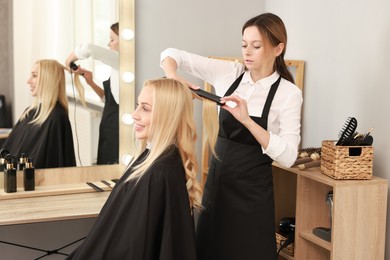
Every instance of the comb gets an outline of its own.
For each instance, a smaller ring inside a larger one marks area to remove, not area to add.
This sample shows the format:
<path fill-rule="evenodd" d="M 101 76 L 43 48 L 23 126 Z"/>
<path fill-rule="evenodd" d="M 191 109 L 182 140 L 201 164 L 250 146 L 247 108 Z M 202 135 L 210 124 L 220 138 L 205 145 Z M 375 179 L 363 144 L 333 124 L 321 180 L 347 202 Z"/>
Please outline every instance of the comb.
<path fill-rule="evenodd" d="M 353 136 L 356 130 L 357 126 L 357 122 L 356 118 L 352 117 L 348 117 L 343 127 L 340 131 L 339 135 L 339 139 L 336 144 L 337 145 L 343 145 L 351 138 L 353 138 Z"/>
<path fill-rule="evenodd" d="M 86 182 L 87 186 L 88 185 L 96 191 L 100 192 L 104 192 L 104 190 L 93 183 L 91 182 Z"/>

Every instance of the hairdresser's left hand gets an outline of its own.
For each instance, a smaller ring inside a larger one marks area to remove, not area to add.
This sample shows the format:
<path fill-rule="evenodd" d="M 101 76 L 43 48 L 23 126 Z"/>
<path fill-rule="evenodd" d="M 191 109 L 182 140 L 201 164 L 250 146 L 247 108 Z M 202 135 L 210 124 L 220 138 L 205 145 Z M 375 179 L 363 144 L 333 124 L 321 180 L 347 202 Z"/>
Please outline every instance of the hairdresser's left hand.
<path fill-rule="evenodd" d="M 222 97 L 220 101 L 225 102 L 225 105 L 221 106 L 224 109 L 228 111 L 240 122 L 244 125 L 245 125 L 251 121 L 252 119 L 250 118 L 247 106 L 247 103 L 245 99 L 243 99 L 236 95 L 232 95 L 230 96 Z M 233 101 L 236 104 L 232 104 Z"/>

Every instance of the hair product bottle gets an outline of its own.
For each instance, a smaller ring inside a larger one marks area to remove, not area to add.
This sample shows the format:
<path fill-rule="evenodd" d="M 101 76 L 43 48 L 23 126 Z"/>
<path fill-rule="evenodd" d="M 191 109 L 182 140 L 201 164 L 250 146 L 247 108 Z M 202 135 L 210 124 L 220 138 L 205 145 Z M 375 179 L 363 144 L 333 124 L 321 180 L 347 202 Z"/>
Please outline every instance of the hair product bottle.
<path fill-rule="evenodd" d="M 1 157 L 0 158 L 0 171 L 4 171 L 6 164 L 5 158 Z"/>
<path fill-rule="evenodd" d="M 35 190 L 35 168 L 34 168 L 30 159 L 28 159 L 23 170 L 24 188 L 25 191 L 30 191 Z"/>
<path fill-rule="evenodd" d="M 23 153 L 21 153 L 18 163 L 18 170 L 23 170 L 26 164 L 27 159 L 25 154 Z"/>
<path fill-rule="evenodd" d="M 14 166 L 14 160 L 13 156 L 9 155 L 7 155 L 6 158 L 6 167 L 4 170 L 4 191 L 7 193 L 17 192 L 17 177 L 16 172 L 17 172 Z"/>
<path fill-rule="evenodd" d="M 8 153 L 9 154 L 8 150 L 4 149 L 1 149 L 0 154 L 0 171 L 4 171 L 4 170 L 6 166 L 6 162 L 5 157 Z"/>

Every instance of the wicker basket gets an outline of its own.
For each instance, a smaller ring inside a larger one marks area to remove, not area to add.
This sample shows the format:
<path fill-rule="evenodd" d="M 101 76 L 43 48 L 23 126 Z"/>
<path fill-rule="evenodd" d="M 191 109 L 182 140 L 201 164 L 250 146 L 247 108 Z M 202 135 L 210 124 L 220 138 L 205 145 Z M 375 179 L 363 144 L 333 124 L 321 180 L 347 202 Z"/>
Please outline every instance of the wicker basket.
<path fill-rule="evenodd" d="M 287 254 L 291 256 L 294 256 L 294 243 L 291 243 L 286 247 L 281 250 L 282 251 Z M 281 243 L 282 243 L 288 239 L 282 235 L 278 233 L 274 233 L 276 234 L 277 250 L 279 250 Z"/>
<path fill-rule="evenodd" d="M 322 142 L 321 155 L 321 169 L 322 173 L 331 177 L 334 179 L 371 179 L 373 170 L 373 146 L 336 146 L 335 141 L 329 140 L 325 140 Z"/>

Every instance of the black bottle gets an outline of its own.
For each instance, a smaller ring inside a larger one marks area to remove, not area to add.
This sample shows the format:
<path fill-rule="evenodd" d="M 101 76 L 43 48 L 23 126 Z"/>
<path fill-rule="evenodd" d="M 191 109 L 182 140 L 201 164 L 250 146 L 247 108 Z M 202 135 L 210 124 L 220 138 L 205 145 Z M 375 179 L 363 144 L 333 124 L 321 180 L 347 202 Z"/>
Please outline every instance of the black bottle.
<path fill-rule="evenodd" d="M 17 176 L 16 172 L 17 172 L 14 166 L 14 160 L 12 157 L 8 157 L 8 154 L 6 157 L 6 167 L 4 170 L 4 191 L 7 193 L 17 192 Z"/>
<path fill-rule="evenodd" d="M 6 165 L 6 161 L 5 158 L 0 157 L 0 171 L 4 171 Z"/>
<path fill-rule="evenodd" d="M 0 152 L 0 171 L 4 171 L 4 170 L 6 166 L 6 162 L 5 157 L 8 153 L 9 155 L 9 151 L 5 149 L 1 149 Z"/>
<path fill-rule="evenodd" d="M 27 159 L 24 153 L 21 153 L 18 163 L 18 170 L 23 170 L 26 164 L 27 160 Z"/>
<path fill-rule="evenodd" d="M 23 170 L 24 186 L 24 190 L 26 191 L 30 191 L 35 190 L 35 169 L 32 164 L 32 162 L 28 159 Z"/>

